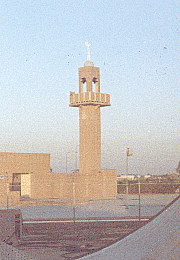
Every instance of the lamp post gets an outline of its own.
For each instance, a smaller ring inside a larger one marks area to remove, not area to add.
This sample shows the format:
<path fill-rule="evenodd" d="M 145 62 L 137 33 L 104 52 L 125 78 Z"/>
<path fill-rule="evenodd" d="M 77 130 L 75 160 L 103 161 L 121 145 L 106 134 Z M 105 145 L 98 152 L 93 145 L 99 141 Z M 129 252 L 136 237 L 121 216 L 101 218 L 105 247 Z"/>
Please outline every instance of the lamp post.
<path fill-rule="evenodd" d="M 127 180 L 128 176 L 128 156 L 127 154 L 126 161 L 126 196 L 128 193 L 128 178 Z"/>
<path fill-rule="evenodd" d="M 8 171 L 5 171 L 6 175 L 6 180 L 7 184 L 6 182 L 7 186 L 7 210 L 9 207 L 9 201 L 8 194 L 9 190 L 8 192 L 9 187 L 8 180 Z"/>
<path fill-rule="evenodd" d="M 72 176 L 73 188 L 72 186 L 73 190 L 73 221 L 75 225 L 75 175 L 77 172 L 77 153 L 78 155 L 77 147 L 80 145 L 76 145 L 75 156 L 76 154 L 75 161 L 75 169 L 74 173 L 71 174 L 73 174 Z"/>
<path fill-rule="evenodd" d="M 127 148 L 126 153 L 127 157 L 126 158 L 126 209 L 128 209 L 128 195 L 129 191 L 128 186 L 128 157 L 133 155 L 133 151 L 131 150 L 129 149 L 131 148 Z"/>
<path fill-rule="evenodd" d="M 73 175 L 72 179 L 73 183 L 73 188 L 72 186 L 73 190 L 73 221 L 75 225 L 75 173 L 72 173 Z"/>
<path fill-rule="evenodd" d="M 67 172 L 67 155 L 71 152 L 67 152 L 66 155 L 66 174 Z"/>
<path fill-rule="evenodd" d="M 141 203 L 140 198 L 141 189 L 140 184 L 140 175 L 138 175 L 138 183 L 139 195 L 139 222 L 141 219 L 141 207 L 140 209 L 141 204 L 140 203 Z"/>
<path fill-rule="evenodd" d="M 77 147 L 80 145 L 76 145 L 76 149 L 75 154 L 76 154 L 75 163 L 75 172 L 77 172 L 77 153 L 78 155 Z"/>
<path fill-rule="evenodd" d="M 127 148 L 126 155 L 127 155 L 126 162 L 126 194 L 128 194 L 128 178 L 127 180 L 128 176 L 128 157 L 133 155 L 133 151 L 129 148 Z"/>

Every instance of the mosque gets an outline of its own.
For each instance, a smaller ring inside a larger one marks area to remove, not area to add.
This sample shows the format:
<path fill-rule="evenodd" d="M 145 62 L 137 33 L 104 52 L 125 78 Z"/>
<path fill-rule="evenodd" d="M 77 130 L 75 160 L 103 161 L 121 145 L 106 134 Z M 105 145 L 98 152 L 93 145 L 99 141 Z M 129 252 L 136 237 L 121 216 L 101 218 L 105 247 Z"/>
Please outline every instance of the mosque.
<path fill-rule="evenodd" d="M 110 106 L 110 94 L 100 93 L 100 69 L 94 65 L 90 59 L 89 46 L 91 45 L 86 42 L 88 49 L 88 55 L 87 60 L 84 64 L 84 67 L 79 68 L 79 93 L 70 92 L 70 107 L 75 107 L 79 108 L 79 171 L 70 173 L 52 173 L 50 169 L 50 154 L 38 153 L 14 153 L 0 152 L 0 205 L 7 204 L 7 194 L 9 205 L 20 201 L 20 197 L 26 197 L 30 199 L 47 199 L 98 198 L 117 197 L 117 169 L 101 169 L 101 118 L 100 111 L 101 107 Z"/>

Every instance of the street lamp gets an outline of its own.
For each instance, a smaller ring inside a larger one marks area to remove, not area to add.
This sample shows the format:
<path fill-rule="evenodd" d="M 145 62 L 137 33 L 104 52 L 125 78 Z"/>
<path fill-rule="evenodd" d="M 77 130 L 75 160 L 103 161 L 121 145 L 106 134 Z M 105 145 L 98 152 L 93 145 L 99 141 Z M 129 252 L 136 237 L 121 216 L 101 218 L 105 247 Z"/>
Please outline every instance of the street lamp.
<path fill-rule="evenodd" d="M 129 149 L 131 148 L 127 148 L 126 155 L 127 153 L 126 164 L 126 196 L 128 193 L 128 178 L 127 180 L 128 176 L 128 157 L 133 155 L 133 151 L 131 150 Z"/>
<path fill-rule="evenodd" d="M 75 173 L 71 173 L 73 174 L 72 179 L 73 185 L 72 189 L 73 187 L 73 221 L 75 224 Z"/>
<path fill-rule="evenodd" d="M 8 182 L 8 171 L 5 171 L 6 175 L 7 179 L 6 177 L 7 190 L 7 210 L 9 207 L 9 201 L 8 194 L 9 190 L 8 192 L 9 187 Z"/>
<path fill-rule="evenodd" d="M 75 172 L 77 172 L 77 166 L 78 168 L 77 163 L 77 153 L 78 155 L 77 147 L 80 145 L 76 145 L 76 149 L 75 154 L 76 154 L 75 165 Z"/>
<path fill-rule="evenodd" d="M 128 156 L 127 154 L 126 161 L 126 196 L 128 193 L 128 179 L 127 181 L 128 175 Z"/>
<path fill-rule="evenodd" d="M 139 195 L 139 222 L 141 219 L 141 211 L 140 204 L 141 206 L 140 201 L 140 195 L 141 191 L 140 182 L 140 175 L 138 175 L 138 181 Z"/>
<path fill-rule="evenodd" d="M 67 155 L 71 152 L 67 152 L 66 155 L 66 174 L 67 172 Z"/>
<path fill-rule="evenodd" d="M 128 187 L 128 157 L 133 155 L 133 151 L 131 150 L 129 149 L 131 148 L 127 148 L 126 153 L 127 157 L 126 155 L 126 209 L 128 209 L 128 196 L 127 196 L 129 192 Z"/>

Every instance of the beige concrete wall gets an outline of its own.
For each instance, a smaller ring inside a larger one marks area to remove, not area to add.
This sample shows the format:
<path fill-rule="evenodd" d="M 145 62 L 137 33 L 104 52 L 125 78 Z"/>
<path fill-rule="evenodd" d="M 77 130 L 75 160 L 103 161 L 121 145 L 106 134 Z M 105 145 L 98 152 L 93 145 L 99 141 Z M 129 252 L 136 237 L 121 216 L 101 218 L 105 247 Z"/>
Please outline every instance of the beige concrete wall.
<path fill-rule="evenodd" d="M 11 191 L 10 193 L 9 188 L 9 184 L 7 183 L 7 179 L 5 174 L 4 179 L 0 179 L 0 207 L 5 208 L 11 206 L 16 205 L 16 203 L 20 201 L 20 192 L 18 191 Z"/>
<path fill-rule="evenodd" d="M 73 179 L 75 184 L 75 198 L 94 198 L 113 197 L 117 196 L 117 170 L 103 170 L 99 173 L 95 172 L 90 174 L 70 173 L 64 174 L 66 173 L 60 173 L 38 174 L 31 174 L 31 198 L 48 199 L 56 198 L 61 199 L 73 199 Z"/>
<path fill-rule="evenodd" d="M 72 198 L 72 175 L 67 173 L 52 173 L 46 174 L 41 173 L 37 174 L 31 174 L 31 198 L 54 198 L 63 199 Z"/>
<path fill-rule="evenodd" d="M 8 207 L 16 206 L 17 204 L 20 200 L 20 192 L 18 191 L 10 191 L 12 192 L 8 192 Z"/>
<path fill-rule="evenodd" d="M 86 192 L 87 195 L 86 196 L 90 198 L 99 198 L 116 197 L 117 195 L 117 170 L 113 169 L 102 169 L 101 171 L 92 173 L 88 175 L 88 184 Z"/>
<path fill-rule="evenodd" d="M 97 173 L 90 174 L 88 177 L 89 178 L 87 190 L 87 197 L 92 198 L 99 198 L 103 197 L 103 182 L 102 173 L 97 172 Z"/>
<path fill-rule="evenodd" d="M 87 192 L 88 180 L 87 175 L 82 174 L 78 173 L 76 173 L 75 176 L 75 197 L 78 198 L 87 198 Z"/>
<path fill-rule="evenodd" d="M 13 173 L 31 173 L 32 170 L 34 174 L 35 173 L 41 172 L 45 173 L 49 173 L 50 171 L 50 154 L 34 153 L 0 153 L 0 175 L 4 175 L 7 170 L 8 174 L 8 178 L 10 183 L 12 183 L 12 179 Z"/>
<path fill-rule="evenodd" d="M 1 173 L 0 176 L 1 176 L 0 179 L 0 203 L 2 207 L 5 207 L 7 203 L 7 182 L 6 175 Z"/>
<path fill-rule="evenodd" d="M 117 195 L 117 170 L 115 169 L 102 169 L 101 172 L 102 170 L 103 178 L 103 197 L 116 197 Z"/>

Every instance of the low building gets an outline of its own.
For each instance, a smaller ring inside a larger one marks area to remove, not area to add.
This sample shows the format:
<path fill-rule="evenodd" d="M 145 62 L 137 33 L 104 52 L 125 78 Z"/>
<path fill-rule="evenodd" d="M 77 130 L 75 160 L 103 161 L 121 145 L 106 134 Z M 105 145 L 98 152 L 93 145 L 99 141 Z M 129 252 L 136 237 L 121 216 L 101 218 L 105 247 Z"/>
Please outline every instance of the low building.
<path fill-rule="evenodd" d="M 0 203 L 1 207 L 7 207 L 17 205 L 21 197 L 27 197 L 31 199 L 72 199 L 73 197 L 78 198 L 94 198 L 115 197 L 117 194 L 117 182 L 116 177 L 117 175 L 116 170 L 106 169 L 97 172 L 95 171 L 89 174 L 75 173 L 52 173 L 50 167 L 50 154 L 16 153 L 0 153 Z"/>
<path fill-rule="evenodd" d="M 122 175 L 117 177 L 117 181 L 122 181 L 127 180 L 131 181 L 129 180 L 135 180 L 136 176 L 134 175 L 129 174 L 127 175 Z"/>
<path fill-rule="evenodd" d="M 31 180 L 31 174 L 37 175 L 41 173 L 45 174 L 50 173 L 50 154 L 36 153 L 15 153 L 1 152 L 0 155 L 0 202 L 1 206 L 11 205 L 20 201 L 20 196 L 26 196 L 31 197 L 31 189 L 32 185 Z"/>

